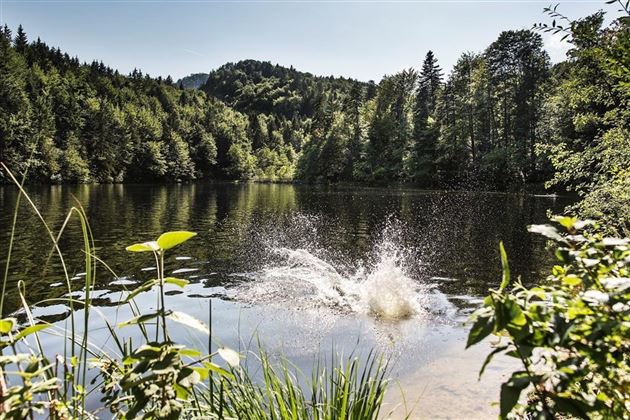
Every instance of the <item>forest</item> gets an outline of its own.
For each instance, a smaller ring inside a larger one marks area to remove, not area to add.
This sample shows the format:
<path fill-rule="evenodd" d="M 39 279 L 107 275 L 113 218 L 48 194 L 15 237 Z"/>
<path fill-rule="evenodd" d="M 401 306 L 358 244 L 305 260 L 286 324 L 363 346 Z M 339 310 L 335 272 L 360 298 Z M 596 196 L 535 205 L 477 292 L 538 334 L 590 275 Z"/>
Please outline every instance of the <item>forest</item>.
<path fill-rule="evenodd" d="M 38 39 L 31 42 L 21 25 L 15 32 L 5 26 L 0 33 L 0 159 L 17 174 L 28 170 L 30 182 L 63 183 L 178 182 L 199 179 L 278 181 L 400 183 L 432 188 L 511 190 L 541 190 L 543 185 L 554 191 L 576 191 L 582 195 L 582 216 L 607 218 L 627 228 L 630 184 L 630 105 L 630 26 L 626 15 L 605 24 L 604 11 L 573 21 L 552 8 L 546 11 L 554 16 L 553 25 L 539 24 L 528 30 L 503 31 L 484 51 L 463 53 L 448 76 L 441 68 L 437 57 L 429 50 L 417 69 L 409 67 L 376 83 L 336 77 L 322 77 L 267 62 L 248 60 L 226 64 L 208 74 L 200 73 L 176 83 L 170 78 L 152 77 L 138 69 L 125 76 L 101 62 L 84 63 Z M 564 34 L 571 45 L 566 61 L 552 66 L 543 46 L 542 31 Z"/>
<path fill-rule="evenodd" d="M 243 60 L 175 80 L 170 76 L 153 77 L 137 68 L 126 75 L 98 60 L 89 63 L 29 35 L 24 27 L 0 27 L 0 232 L 2 276 L 0 299 L 0 419 L 186 418 L 361 420 L 387 418 L 421 418 L 626 419 L 630 408 L 630 0 L 606 0 L 609 9 L 574 20 L 554 5 L 544 9 L 545 21 L 526 29 L 504 31 L 482 51 L 463 53 L 451 70 L 445 71 L 434 51 L 418 52 L 418 66 L 372 81 L 317 75 L 265 61 Z M 543 44 L 547 33 L 569 44 L 566 60 L 553 65 Z M 143 10 L 153 23 L 173 17 L 150 5 Z M 108 13 L 132 10 L 127 2 L 107 3 Z M 76 15 L 64 12 L 46 19 L 72 22 Z M 56 187 L 48 184 L 107 184 Z"/>

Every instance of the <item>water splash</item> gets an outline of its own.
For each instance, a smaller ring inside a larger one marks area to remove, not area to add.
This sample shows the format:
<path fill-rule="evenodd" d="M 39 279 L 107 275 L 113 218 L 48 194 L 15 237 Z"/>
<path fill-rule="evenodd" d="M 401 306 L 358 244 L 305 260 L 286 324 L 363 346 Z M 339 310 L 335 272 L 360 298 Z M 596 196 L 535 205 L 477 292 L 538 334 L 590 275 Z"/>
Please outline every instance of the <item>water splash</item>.
<path fill-rule="evenodd" d="M 240 275 L 248 280 L 236 288 L 234 298 L 254 304 L 279 305 L 297 310 L 324 308 L 339 312 L 367 314 L 377 318 L 392 320 L 404 319 L 449 313 L 453 308 L 446 297 L 431 284 L 424 283 L 410 274 L 414 271 L 409 263 L 415 253 L 401 245 L 400 233 L 402 229 L 394 223 L 387 222 L 367 260 L 361 260 L 345 265 L 338 262 L 344 258 L 334 258 L 324 249 L 313 247 L 289 247 L 284 240 L 273 240 L 267 250 L 266 263 L 262 269 Z M 310 233 L 315 231 L 311 222 L 308 226 Z M 309 244 L 315 243 L 310 234 Z M 281 242 L 284 246 L 277 246 Z"/>

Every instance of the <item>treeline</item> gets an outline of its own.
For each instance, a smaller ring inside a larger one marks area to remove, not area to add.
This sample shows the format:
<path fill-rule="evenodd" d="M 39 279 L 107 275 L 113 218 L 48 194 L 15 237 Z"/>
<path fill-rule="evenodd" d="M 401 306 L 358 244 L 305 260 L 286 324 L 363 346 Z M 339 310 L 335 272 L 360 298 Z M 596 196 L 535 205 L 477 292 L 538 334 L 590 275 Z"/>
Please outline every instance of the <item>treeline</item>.
<path fill-rule="evenodd" d="M 420 71 L 409 69 L 383 79 L 378 85 L 340 78 L 313 76 L 296 70 L 250 60 L 226 65 L 211 73 L 202 90 L 249 116 L 253 148 L 263 173 L 271 179 L 283 176 L 271 162 L 287 155 L 298 179 L 323 182 L 350 181 L 406 182 L 430 186 L 443 186 L 463 183 L 502 188 L 540 180 L 549 175 L 549 166 L 534 153 L 534 145 L 540 140 L 538 127 L 544 90 L 550 74 L 549 60 L 543 49 L 541 37 L 530 31 L 505 31 L 483 54 L 464 54 L 446 81 L 432 51 L 427 54 Z"/>
<path fill-rule="evenodd" d="M 211 178 L 272 180 L 401 182 L 433 187 L 515 189 L 527 184 L 548 182 L 548 186 L 590 193 L 597 186 L 612 184 L 616 189 L 611 200 L 627 199 L 628 159 L 628 22 L 625 15 L 604 27 L 603 13 L 573 21 L 550 9 L 551 19 L 566 25 L 540 25 L 536 30 L 505 31 L 481 53 L 464 53 L 449 74 L 445 76 L 432 52 L 428 52 L 419 70 L 408 69 L 382 79 L 378 84 L 335 77 L 320 77 L 270 63 L 250 60 L 227 64 L 208 74 L 193 75 L 177 84 L 170 79 L 152 78 L 137 70 L 125 76 L 97 61 L 87 65 L 38 40 L 30 43 L 20 27 L 14 37 L 6 26 L 0 37 L 0 159 L 20 173 L 31 155 L 31 179 L 56 182 L 112 182 Z M 539 33 L 542 29 L 567 33 L 572 46 L 567 61 L 551 67 Z M 207 78 L 200 90 L 184 88 L 198 86 Z M 598 196 L 590 201 L 609 200 Z"/>
<path fill-rule="evenodd" d="M 176 88 L 170 78 L 153 78 L 136 70 L 126 77 L 99 62 L 84 64 L 55 48 L 51 48 L 39 40 L 29 43 L 26 35 L 20 26 L 15 37 L 6 26 L 0 30 L 0 159 L 18 175 L 28 167 L 29 181 L 60 182 L 127 182 L 164 180 L 173 181 L 208 177 L 217 178 L 247 178 L 255 175 L 246 117 L 201 92 Z M 0 173 L 0 180 L 6 179 L 5 173 Z"/>

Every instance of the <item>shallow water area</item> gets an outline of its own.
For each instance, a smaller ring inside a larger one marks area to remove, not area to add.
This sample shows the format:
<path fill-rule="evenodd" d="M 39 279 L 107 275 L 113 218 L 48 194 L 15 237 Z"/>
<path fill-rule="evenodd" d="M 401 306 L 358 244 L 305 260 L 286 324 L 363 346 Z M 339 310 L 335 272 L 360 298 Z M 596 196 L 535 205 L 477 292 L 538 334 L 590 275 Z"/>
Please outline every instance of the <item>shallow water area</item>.
<path fill-rule="evenodd" d="M 195 317 L 212 327 L 213 348 L 224 345 L 240 350 L 245 357 L 259 342 L 273 355 L 284 355 L 306 373 L 318 358 L 332 353 L 364 355 L 374 348 L 390 361 L 391 374 L 404 390 L 408 408 L 415 407 L 410 418 L 486 418 L 497 412 L 489 403 L 498 399 L 500 379 L 510 363 L 501 361 L 488 369 L 487 377 L 479 384 L 476 376 L 487 351 L 487 343 L 464 352 L 467 330 L 463 323 L 490 287 L 496 287 L 501 277 L 497 243 L 502 239 L 509 253 L 513 272 L 527 282 L 538 279 L 551 262 L 544 241 L 527 233 L 526 225 L 546 222 L 546 209 L 559 210 L 568 202 L 560 197 L 369 188 L 322 188 L 290 185 L 230 184 L 200 184 L 156 186 L 117 185 L 32 187 L 29 192 L 49 224 L 58 230 L 75 197 L 85 206 L 96 241 L 96 253 L 117 273 L 116 277 L 99 267 L 93 298 L 94 307 L 89 324 L 94 349 L 112 348 L 103 319 L 115 324 L 133 316 L 126 309 L 113 306 L 132 288 L 155 275 L 150 256 L 125 253 L 128 244 L 153 239 L 167 230 L 193 230 L 199 235 L 173 252 L 166 261 L 166 273 L 191 281 L 184 289 L 168 288 L 166 307 Z M 35 305 L 34 315 L 56 322 L 59 332 L 68 326 L 68 306 L 41 302 L 69 294 L 45 233 L 28 207 L 21 205 L 6 301 L 8 313 L 19 309 L 15 282 L 26 280 L 29 301 Z M 78 223 L 71 223 L 60 244 L 67 258 L 75 298 L 82 298 L 84 277 Z M 0 243 L 8 242 L 16 189 L 0 186 Z M 205 350 L 208 344 L 202 332 L 173 324 L 173 338 Z M 393 418 L 403 416 L 397 382 L 392 383 L 383 415 L 394 409 Z M 147 312 L 156 306 L 155 289 L 138 297 L 139 306 Z M 62 350 L 59 335 L 43 335 L 45 347 L 54 353 Z M 133 336 L 134 330 L 126 326 L 121 333 Z M 76 323 L 82 326 L 82 312 L 78 312 Z M 98 407 L 98 399 L 94 396 L 90 406 Z"/>

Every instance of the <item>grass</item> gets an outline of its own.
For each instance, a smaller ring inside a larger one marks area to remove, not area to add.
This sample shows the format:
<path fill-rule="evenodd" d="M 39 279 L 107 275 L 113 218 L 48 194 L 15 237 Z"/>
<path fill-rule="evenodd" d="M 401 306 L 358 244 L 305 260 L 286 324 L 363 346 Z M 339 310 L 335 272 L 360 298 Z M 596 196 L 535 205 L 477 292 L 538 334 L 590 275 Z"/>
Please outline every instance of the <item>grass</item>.
<path fill-rule="evenodd" d="M 376 356 L 370 353 L 365 364 L 361 365 L 357 358 L 339 359 L 333 356 L 325 367 L 318 363 L 313 369 L 311 378 L 307 380 L 300 371 L 292 367 L 288 361 L 282 360 L 274 366 L 268 355 L 263 350 L 258 357 L 260 363 L 262 379 L 261 383 L 254 382 L 248 371 L 244 370 L 237 372 L 235 378 L 226 380 L 228 392 L 220 395 L 220 405 L 224 407 L 224 414 L 228 417 L 253 420 L 266 419 L 312 419 L 316 420 L 335 419 L 376 419 L 380 412 L 387 384 L 385 377 L 386 368 Z M 301 385 L 308 382 L 307 388 Z"/>
<path fill-rule="evenodd" d="M 85 212 L 79 203 L 70 210 L 58 233 L 49 225 L 23 187 L 25 176 L 20 183 L 1 161 L 1 166 L 19 190 L 14 213 L 0 300 L 0 314 L 4 306 L 4 296 L 9 286 L 9 270 L 18 219 L 18 208 L 22 199 L 28 204 L 46 230 L 55 258 L 59 259 L 68 294 L 63 297 L 34 303 L 28 301 L 27 286 L 22 280 L 17 285 L 26 322 L 19 322 L 14 315 L 0 319 L 0 417 L 21 419 L 45 416 L 53 419 L 78 418 L 95 418 L 108 409 L 115 418 L 151 418 L 160 419 L 201 417 L 205 418 L 351 420 L 379 418 L 387 384 L 387 364 L 372 352 L 363 363 L 356 357 L 331 357 L 330 361 L 317 363 L 309 376 L 303 375 L 285 359 L 275 362 L 262 350 L 252 357 L 259 369 L 254 373 L 240 363 L 241 355 L 227 348 L 221 348 L 210 354 L 172 342 L 167 325 L 177 322 L 210 335 L 210 328 L 186 314 L 172 311 L 165 305 L 164 288 L 166 284 L 184 288 L 188 281 L 164 275 L 164 257 L 169 250 L 194 236 L 193 232 L 167 232 L 154 241 L 131 245 L 126 251 L 152 253 L 155 259 L 157 277 L 128 292 L 118 305 L 129 308 L 133 318 L 114 326 L 106 319 L 94 319 L 91 295 L 97 276 L 97 266 L 111 277 L 112 271 L 94 254 L 94 238 Z M 59 242 L 67 226 L 75 221 L 80 224 L 85 276 L 81 299 L 74 298 L 71 280 Z M 68 327 L 63 329 L 34 318 L 30 307 L 52 302 L 65 304 L 70 308 Z M 90 326 L 97 322 L 103 322 L 115 347 L 112 351 L 103 349 L 91 341 Z M 155 293 L 158 310 L 147 313 L 134 301 L 139 294 Z M 45 349 L 39 334 L 55 334 L 62 339 L 61 349 Z M 86 401 L 89 394 L 99 394 L 103 405 L 90 413 Z M 137 328 L 135 335 L 121 334 L 122 328 Z M 88 373 L 91 369 L 98 374 L 92 379 Z M 53 357 L 54 350 L 62 351 Z"/>

